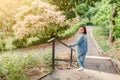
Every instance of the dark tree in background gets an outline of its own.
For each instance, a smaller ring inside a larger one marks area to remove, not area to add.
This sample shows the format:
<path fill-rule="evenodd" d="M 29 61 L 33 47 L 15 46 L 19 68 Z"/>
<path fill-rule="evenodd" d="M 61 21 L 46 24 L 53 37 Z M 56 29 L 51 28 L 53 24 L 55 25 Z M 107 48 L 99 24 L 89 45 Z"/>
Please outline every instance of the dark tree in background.
<path fill-rule="evenodd" d="M 111 13 L 110 26 L 113 27 L 116 25 L 114 18 L 117 16 L 117 0 L 111 0 L 110 3 L 111 5 L 112 3 Z M 110 29 L 109 32 L 109 42 L 110 44 L 114 42 L 112 41 L 115 41 L 115 37 L 113 35 L 113 29 Z"/>
<path fill-rule="evenodd" d="M 100 0 L 45 0 L 43 1 L 47 1 L 57 6 L 59 10 L 63 11 L 63 15 L 64 13 L 66 15 L 66 19 L 70 19 L 76 17 L 76 11 L 75 10 L 76 6 L 77 6 L 83 3 L 87 4 L 87 6 L 94 6 L 95 2 L 102 1 Z"/>

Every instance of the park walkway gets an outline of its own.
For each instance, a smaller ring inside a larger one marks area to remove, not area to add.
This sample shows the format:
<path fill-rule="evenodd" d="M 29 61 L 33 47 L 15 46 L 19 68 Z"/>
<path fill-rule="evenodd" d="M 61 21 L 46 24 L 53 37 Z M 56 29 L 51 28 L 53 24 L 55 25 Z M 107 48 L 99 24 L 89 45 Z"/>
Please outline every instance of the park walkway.
<path fill-rule="evenodd" d="M 68 69 L 60 69 L 56 68 L 54 72 L 50 75 L 49 75 L 41 80 L 120 80 L 120 75 L 118 74 L 111 61 L 110 58 L 106 57 L 103 56 L 98 53 L 97 48 L 93 39 L 91 36 L 92 35 L 91 33 L 91 29 L 92 31 L 93 27 L 87 26 L 88 36 L 88 43 L 89 49 L 86 59 L 85 65 L 85 69 L 82 71 L 78 71 L 77 72 L 76 67 L 73 66 L 72 68 Z M 66 48 L 60 44 L 57 43 L 56 48 L 56 53 L 59 53 L 70 52 L 69 49 Z M 64 41 L 67 44 L 71 44 L 75 42 L 77 37 L 78 37 L 78 34 L 80 33 L 76 33 L 73 37 L 69 39 Z M 47 47 L 45 48 L 52 48 L 49 46 Z"/>

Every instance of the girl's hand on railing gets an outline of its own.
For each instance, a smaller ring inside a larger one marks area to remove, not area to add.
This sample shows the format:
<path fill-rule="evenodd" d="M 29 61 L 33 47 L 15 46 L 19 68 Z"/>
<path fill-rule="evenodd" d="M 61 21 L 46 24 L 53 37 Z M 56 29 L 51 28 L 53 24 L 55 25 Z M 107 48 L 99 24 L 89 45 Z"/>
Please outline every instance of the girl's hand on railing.
<path fill-rule="evenodd" d="M 69 45 L 67 46 L 71 48 L 72 46 L 73 45 Z"/>
<path fill-rule="evenodd" d="M 69 45 L 69 47 L 72 47 L 72 45 Z"/>
<path fill-rule="evenodd" d="M 67 46 L 70 47 L 70 45 Z"/>

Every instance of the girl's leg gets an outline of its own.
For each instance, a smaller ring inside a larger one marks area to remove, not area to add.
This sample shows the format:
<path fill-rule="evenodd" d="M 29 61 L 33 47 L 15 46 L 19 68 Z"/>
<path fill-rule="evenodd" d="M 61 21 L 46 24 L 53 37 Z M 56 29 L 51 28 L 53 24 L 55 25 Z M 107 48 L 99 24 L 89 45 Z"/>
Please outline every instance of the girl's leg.
<path fill-rule="evenodd" d="M 82 67 L 81 60 L 81 56 L 80 55 L 82 54 L 77 53 L 76 57 L 77 59 L 77 61 L 79 65 L 79 67 Z"/>
<path fill-rule="evenodd" d="M 80 62 L 82 67 L 84 67 L 85 59 L 86 54 L 84 54 L 80 56 Z"/>

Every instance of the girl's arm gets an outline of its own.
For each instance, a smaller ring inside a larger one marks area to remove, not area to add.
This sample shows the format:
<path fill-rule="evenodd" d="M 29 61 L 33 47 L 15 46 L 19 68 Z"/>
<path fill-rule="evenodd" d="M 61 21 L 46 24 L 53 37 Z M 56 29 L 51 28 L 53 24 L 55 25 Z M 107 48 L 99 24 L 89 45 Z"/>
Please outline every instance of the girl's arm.
<path fill-rule="evenodd" d="M 70 45 L 70 47 L 74 47 L 81 43 L 82 43 L 84 35 L 85 34 L 81 34 L 81 35 L 78 41 L 74 44 Z"/>

